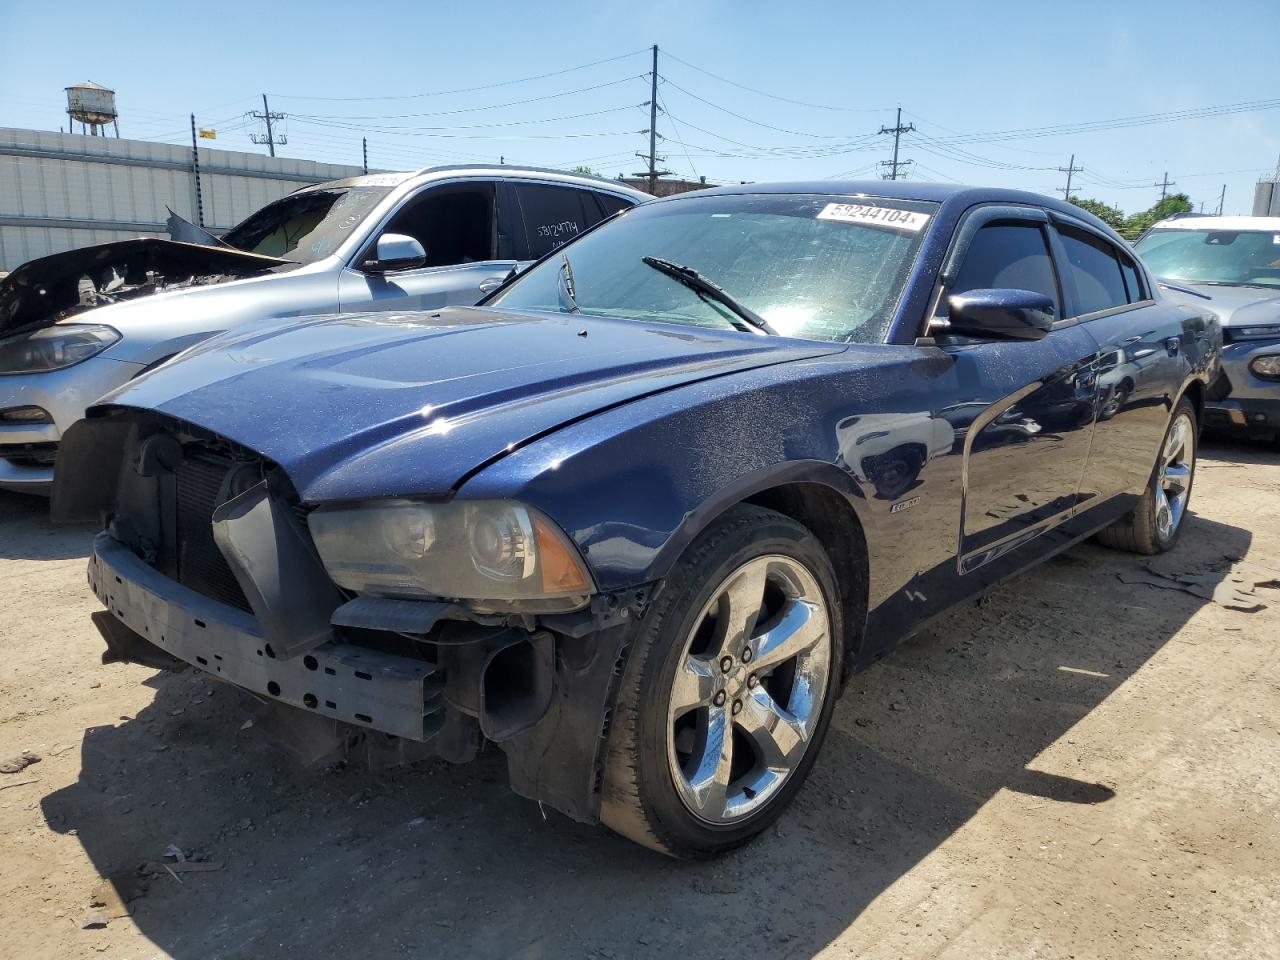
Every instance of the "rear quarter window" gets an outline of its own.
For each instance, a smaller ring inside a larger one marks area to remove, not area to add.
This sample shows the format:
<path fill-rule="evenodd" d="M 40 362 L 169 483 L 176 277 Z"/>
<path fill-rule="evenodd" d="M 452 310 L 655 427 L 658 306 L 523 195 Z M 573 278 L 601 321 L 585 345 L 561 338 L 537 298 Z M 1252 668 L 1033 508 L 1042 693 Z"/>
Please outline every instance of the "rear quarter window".
<path fill-rule="evenodd" d="M 524 184 L 516 183 L 514 187 L 522 213 L 530 258 L 539 258 L 572 239 L 602 219 L 600 207 L 591 193 L 573 188 L 540 184 Z"/>
<path fill-rule="evenodd" d="M 1076 292 L 1075 316 L 1083 315 L 1127 305 L 1131 301 L 1121 267 L 1120 254 L 1112 244 L 1087 232 L 1064 226 L 1058 229 Z"/>

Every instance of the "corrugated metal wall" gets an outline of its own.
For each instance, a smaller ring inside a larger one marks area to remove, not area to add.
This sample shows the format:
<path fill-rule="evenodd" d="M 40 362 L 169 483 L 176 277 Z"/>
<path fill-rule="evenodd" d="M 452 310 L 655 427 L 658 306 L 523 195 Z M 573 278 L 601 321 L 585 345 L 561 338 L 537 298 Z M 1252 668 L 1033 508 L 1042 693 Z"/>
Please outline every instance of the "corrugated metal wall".
<path fill-rule="evenodd" d="M 10 270 L 28 260 L 69 249 L 136 236 L 165 235 L 166 206 L 195 223 L 195 196 L 190 147 L 142 141 L 0 127 L 0 271 Z M 204 226 L 218 233 L 227 229 L 267 203 L 304 185 L 361 174 L 359 167 L 204 148 L 199 149 Z"/>

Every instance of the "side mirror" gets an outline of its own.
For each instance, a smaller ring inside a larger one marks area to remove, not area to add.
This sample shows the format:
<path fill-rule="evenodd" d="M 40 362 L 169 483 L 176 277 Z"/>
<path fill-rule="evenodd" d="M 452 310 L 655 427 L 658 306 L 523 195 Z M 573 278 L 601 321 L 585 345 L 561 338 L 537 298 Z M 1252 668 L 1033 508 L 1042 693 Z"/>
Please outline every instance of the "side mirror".
<path fill-rule="evenodd" d="M 1053 300 L 1045 295 L 1022 289 L 976 289 L 964 293 L 954 294 L 947 298 L 948 320 L 941 333 L 984 339 L 1011 340 L 1039 340 L 1049 332 L 1054 321 L 1055 306 Z"/>
<path fill-rule="evenodd" d="M 362 266 L 363 270 L 370 273 L 384 273 L 418 268 L 426 264 L 426 251 L 417 239 L 403 234 L 385 233 L 377 240 L 374 258 L 365 261 Z"/>

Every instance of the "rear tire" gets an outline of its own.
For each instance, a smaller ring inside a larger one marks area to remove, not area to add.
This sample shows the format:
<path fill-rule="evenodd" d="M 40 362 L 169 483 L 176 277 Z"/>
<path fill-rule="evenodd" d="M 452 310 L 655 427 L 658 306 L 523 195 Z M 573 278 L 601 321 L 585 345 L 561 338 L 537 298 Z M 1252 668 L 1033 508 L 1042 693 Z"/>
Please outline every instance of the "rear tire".
<path fill-rule="evenodd" d="M 606 826 L 634 841 L 671 857 L 711 858 L 748 841 L 777 819 L 804 781 L 821 746 L 838 693 L 843 653 L 840 594 L 830 560 L 810 530 L 784 515 L 755 506 L 739 505 L 728 511 L 690 545 L 657 592 L 644 618 L 631 628 L 636 631 L 618 695 L 606 758 L 601 817 Z"/>
<path fill-rule="evenodd" d="M 1176 406 L 1160 450 L 1149 484 L 1135 510 L 1121 518 L 1097 534 L 1098 542 L 1112 548 L 1145 555 L 1152 555 L 1170 550 L 1175 545 L 1184 525 L 1193 485 L 1198 444 L 1198 427 L 1195 409 L 1190 400 L 1183 397 Z"/>

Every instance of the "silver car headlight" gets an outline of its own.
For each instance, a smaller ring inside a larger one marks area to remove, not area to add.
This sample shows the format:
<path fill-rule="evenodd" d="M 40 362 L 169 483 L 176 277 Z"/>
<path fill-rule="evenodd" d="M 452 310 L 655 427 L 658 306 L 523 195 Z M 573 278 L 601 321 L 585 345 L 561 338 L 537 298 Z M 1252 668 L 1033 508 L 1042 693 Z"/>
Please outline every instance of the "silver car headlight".
<path fill-rule="evenodd" d="M 338 585 L 355 592 L 390 597 L 460 600 L 481 611 L 562 612 L 584 607 L 595 587 L 578 550 L 558 527 L 536 510 L 511 500 L 432 502 L 393 500 L 318 507 L 307 519 L 317 549 L 329 575 Z"/>
<path fill-rule="evenodd" d="M 37 331 L 0 339 L 0 375 L 7 375 L 51 371 L 73 366 L 102 352 L 121 339 L 121 334 L 111 326 L 92 324 L 57 324 Z"/>

